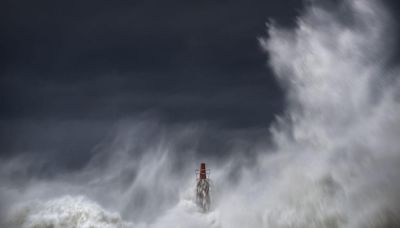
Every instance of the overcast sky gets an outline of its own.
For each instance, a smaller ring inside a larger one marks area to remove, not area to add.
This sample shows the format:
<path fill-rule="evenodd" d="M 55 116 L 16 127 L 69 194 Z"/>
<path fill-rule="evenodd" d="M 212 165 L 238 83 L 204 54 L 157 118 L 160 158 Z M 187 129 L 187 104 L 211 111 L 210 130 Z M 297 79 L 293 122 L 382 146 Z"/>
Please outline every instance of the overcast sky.
<path fill-rule="evenodd" d="M 222 129 L 235 130 L 267 128 L 276 115 L 282 113 L 284 102 L 283 93 L 267 65 L 267 56 L 261 49 L 256 38 L 266 36 L 265 23 L 270 19 L 284 26 L 290 27 L 295 25 L 295 20 L 303 6 L 303 0 L 155 0 L 114 1 L 94 0 L 49 0 L 41 1 L 19 0 L 6 0 L 0 2 L 0 138 L 1 156 L 9 156 L 21 153 L 47 154 L 51 151 L 57 151 L 71 163 L 76 163 L 106 137 L 115 124 L 122 120 L 150 117 L 166 124 L 206 123 Z M 394 0 L 388 3 L 394 12 L 398 12 L 399 4 Z"/>

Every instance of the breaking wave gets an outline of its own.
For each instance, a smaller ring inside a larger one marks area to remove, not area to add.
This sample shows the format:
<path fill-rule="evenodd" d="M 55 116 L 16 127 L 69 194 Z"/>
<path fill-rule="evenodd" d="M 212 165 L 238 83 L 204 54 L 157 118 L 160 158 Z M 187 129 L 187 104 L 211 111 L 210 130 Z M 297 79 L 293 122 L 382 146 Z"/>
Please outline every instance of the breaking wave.
<path fill-rule="evenodd" d="M 342 227 L 355 228 L 400 227 L 400 139 L 400 124 L 399 85 L 396 69 L 388 69 L 393 42 L 392 21 L 387 12 L 376 0 L 350 0 L 341 2 L 332 10 L 317 2 L 310 5 L 301 16 L 295 29 L 281 28 L 273 23 L 268 24 L 269 37 L 261 40 L 262 47 L 270 56 L 269 63 L 286 92 L 287 107 L 285 114 L 279 117 L 270 129 L 273 145 L 267 146 L 261 142 L 250 141 L 255 145 L 249 147 L 233 141 L 229 149 L 232 155 L 224 160 L 214 160 L 210 157 L 205 158 L 212 168 L 212 210 L 208 213 L 201 213 L 194 203 L 194 178 L 193 171 L 200 160 L 196 152 L 196 139 L 203 137 L 201 128 L 194 126 L 182 126 L 172 129 L 166 129 L 158 124 L 141 121 L 121 130 L 114 140 L 106 145 L 85 169 L 75 173 L 47 179 L 30 177 L 29 168 L 33 162 L 22 158 L 1 162 L 1 219 L 8 226 L 29 228 L 34 227 L 141 227 L 145 228 L 168 227 L 211 227 L 334 228 Z M 246 158 L 246 153 L 251 153 L 254 159 Z M 15 172 L 20 173 L 19 178 L 15 178 Z"/>
<path fill-rule="evenodd" d="M 22 205 L 16 210 L 12 216 L 13 220 L 12 222 L 15 226 L 22 227 L 33 227 L 37 228 L 58 227 L 100 227 L 104 228 L 121 227 L 132 227 L 129 223 L 123 222 L 118 214 L 107 212 L 95 203 L 82 197 L 75 197 L 65 196 L 63 197 L 45 202 L 35 201 L 26 205 Z"/>

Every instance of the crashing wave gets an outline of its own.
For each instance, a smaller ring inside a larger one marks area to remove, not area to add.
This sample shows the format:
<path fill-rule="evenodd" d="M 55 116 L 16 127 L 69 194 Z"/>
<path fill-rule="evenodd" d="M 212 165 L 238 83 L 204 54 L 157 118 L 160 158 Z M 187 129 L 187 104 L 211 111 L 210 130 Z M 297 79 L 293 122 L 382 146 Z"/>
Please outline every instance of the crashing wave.
<path fill-rule="evenodd" d="M 14 227 L 29 228 L 70 228 L 74 227 L 85 228 L 89 228 L 93 227 L 100 228 L 132 228 L 134 224 L 123 221 L 118 213 L 112 213 L 105 210 L 95 203 L 82 196 L 76 197 L 66 196 L 59 198 L 43 202 L 39 201 L 34 201 L 21 205 L 12 212 L 13 221 L 9 221 Z"/>
<path fill-rule="evenodd" d="M 128 134 L 119 135 L 106 154 L 106 162 L 99 165 L 97 159 L 81 172 L 56 181 L 28 182 L 21 187 L 7 174 L 2 179 L 1 195 L 13 209 L 15 202 L 36 198 L 43 199 L 48 194 L 65 196 L 64 186 L 87 196 L 121 214 L 107 212 L 96 203 L 83 197 L 62 197 L 54 200 L 31 202 L 18 207 L 8 217 L 17 228 L 80 227 L 133 227 L 132 223 L 123 221 L 121 217 L 140 223 L 145 228 L 206 227 L 226 228 L 247 227 L 293 228 L 377 228 L 400 227 L 400 183 L 398 179 L 400 171 L 400 126 L 399 83 L 395 72 L 386 68 L 390 59 L 392 21 L 378 1 L 368 0 L 337 1 L 339 5 L 333 9 L 328 9 L 314 0 L 300 18 L 296 29 L 284 29 L 273 24 L 269 25 L 269 38 L 262 41 L 264 49 L 269 53 L 271 67 L 287 93 L 287 109 L 285 115 L 280 117 L 271 129 L 274 147 L 262 147 L 253 152 L 256 161 L 244 161 L 239 148 L 232 148 L 236 152 L 229 158 L 213 166 L 213 207 L 209 213 L 199 213 L 193 200 L 186 196 L 186 192 L 193 193 L 193 164 L 197 164 L 189 150 L 187 155 L 172 153 L 177 148 L 187 148 L 187 138 L 197 138 L 196 131 L 189 127 L 180 131 L 175 129 L 162 136 L 153 133 L 147 123 L 141 123 Z M 24 166 L 13 163 L 9 167 L 20 168 Z"/>

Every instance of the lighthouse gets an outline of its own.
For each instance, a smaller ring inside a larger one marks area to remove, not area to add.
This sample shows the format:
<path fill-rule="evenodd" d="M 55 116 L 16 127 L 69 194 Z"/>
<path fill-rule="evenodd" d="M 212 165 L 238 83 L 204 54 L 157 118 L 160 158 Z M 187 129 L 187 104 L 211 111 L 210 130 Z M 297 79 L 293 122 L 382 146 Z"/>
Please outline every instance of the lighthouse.
<path fill-rule="evenodd" d="M 203 212 L 205 212 L 209 211 L 210 205 L 210 181 L 208 177 L 209 172 L 210 171 L 206 169 L 206 164 L 201 162 L 200 166 L 200 170 L 196 170 L 197 181 L 196 190 L 196 201 L 197 205 L 201 208 Z"/>

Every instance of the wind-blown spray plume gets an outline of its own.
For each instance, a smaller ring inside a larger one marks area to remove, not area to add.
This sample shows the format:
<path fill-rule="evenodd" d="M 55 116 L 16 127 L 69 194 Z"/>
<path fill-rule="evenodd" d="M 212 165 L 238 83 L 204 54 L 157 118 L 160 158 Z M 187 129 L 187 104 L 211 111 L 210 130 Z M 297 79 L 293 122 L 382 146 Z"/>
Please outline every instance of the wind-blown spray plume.
<path fill-rule="evenodd" d="M 208 213 L 201 213 L 195 202 L 195 186 L 193 170 L 198 162 L 192 155 L 196 147 L 187 147 L 185 155 L 174 153 L 182 145 L 193 144 L 200 131 L 192 126 L 158 133 L 159 127 L 143 122 L 134 126 L 127 132 L 122 132 L 105 152 L 95 158 L 85 170 L 53 180 L 31 178 L 22 185 L 13 178 L 12 172 L 14 168 L 29 167 L 24 160 L 3 161 L 0 192 L 2 203 L 2 220 L 16 227 L 144 227 L 148 228 L 167 227 L 210 227 L 233 228 L 239 227 L 304 228 L 327 228 L 342 227 L 355 228 L 400 227 L 400 139 L 400 124 L 399 85 L 396 69 L 389 70 L 387 66 L 391 52 L 391 20 L 384 8 L 376 0 L 351 0 L 340 3 L 335 9 L 328 10 L 318 3 L 309 6 L 298 20 L 298 26 L 294 29 L 282 29 L 271 23 L 268 28 L 270 37 L 261 41 L 263 47 L 270 57 L 269 63 L 286 92 L 287 106 L 285 114 L 271 127 L 273 146 L 253 151 L 257 159 L 249 161 L 236 152 L 224 162 L 208 162 L 213 169 L 214 192 L 212 207 Z M 115 211 L 121 214 L 110 213 L 105 210 Z M 241 148 L 230 148 L 235 152 Z M 64 195 L 86 195 L 81 197 Z"/>

